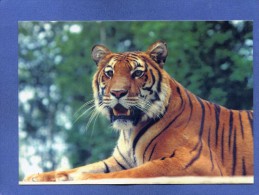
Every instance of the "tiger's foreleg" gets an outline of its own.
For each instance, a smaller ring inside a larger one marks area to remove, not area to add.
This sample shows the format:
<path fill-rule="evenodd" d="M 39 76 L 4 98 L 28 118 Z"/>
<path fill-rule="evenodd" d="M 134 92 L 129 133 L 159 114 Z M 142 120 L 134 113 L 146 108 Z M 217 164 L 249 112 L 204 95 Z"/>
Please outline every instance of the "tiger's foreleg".
<path fill-rule="evenodd" d="M 184 167 L 177 159 L 170 158 L 167 158 L 163 159 L 150 161 L 144 164 L 137 167 L 125 170 L 115 172 L 105 173 L 101 173 L 97 174 L 93 173 L 81 172 L 79 169 L 74 175 L 73 181 L 74 180 L 82 180 L 95 179 L 116 178 L 146 178 L 151 177 L 172 176 L 179 176 L 190 175 L 189 171 L 186 169 Z"/>
<path fill-rule="evenodd" d="M 222 173 L 220 169 L 215 167 L 212 170 L 210 166 L 211 161 L 207 158 L 203 156 L 200 158 L 203 159 L 199 162 L 195 162 L 192 166 L 188 166 L 188 161 L 183 160 L 180 155 L 180 158 L 174 157 L 168 157 L 150 161 L 143 164 L 137 167 L 132 168 L 115 172 L 105 173 L 89 173 L 79 170 L 74 174 L 73 180 L 86 180 L 90 179 L 121 178 L 144 178 L 169 176 L 202 176 L 200 175 L 207 176 L 220 176 Z"/>
<path fill-rule="evenodd" d="M 53 181 L 51 182 L 59 181 L 63 181 L 74 180 L 74 176 L 75 177 L 80 173 L 96 173 L 94 174 L 101 173 L 106 173 L 123 170 L 122 169 L 121 165 L 117 163 L 115 157 L 111 157 L 109 158 L 95 163 L 80 167 L 68 170 L 62 171 L 55 171 L 40 173 L 31 175 L 25 178 L 23 181 L 28 182 L 38 182 Z"/>

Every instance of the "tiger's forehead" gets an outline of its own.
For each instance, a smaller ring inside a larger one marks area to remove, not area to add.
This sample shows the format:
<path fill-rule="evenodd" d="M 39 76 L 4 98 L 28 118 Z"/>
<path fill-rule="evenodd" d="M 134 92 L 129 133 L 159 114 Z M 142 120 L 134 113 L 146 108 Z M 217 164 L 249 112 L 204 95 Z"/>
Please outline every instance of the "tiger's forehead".
<path fill-rule="evenodd" d="M 112 57 L 108 63 L 109 66 L 113 68 L 115 68 L 115 66 L 119 66 L 124 65 L 122 64 L 129 65 L 132 69 L 136 69 L 138 67 L 144 67 L 145 65 L 144 61 L 142 60 L 141 56 L 140 56 L 135 53 L 131 52 L 126 52 L 128 53 L 120 53 L 116 54 Z"/>

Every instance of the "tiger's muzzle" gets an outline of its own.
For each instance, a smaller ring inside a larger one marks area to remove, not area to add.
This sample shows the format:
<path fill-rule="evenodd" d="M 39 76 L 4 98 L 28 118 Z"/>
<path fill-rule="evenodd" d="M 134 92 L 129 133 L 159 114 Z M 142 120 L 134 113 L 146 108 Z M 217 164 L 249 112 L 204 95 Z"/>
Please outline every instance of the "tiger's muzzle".
<path fill-rule="evenodd" d="M 110 118 L 112 123 L 116 121 L 117 120 L 121 120 L 121 122 L 132 121 L 133 125 L 136 125 L 139 121 L 141 117 L 141 112 L 138 108 L 132 107 L 131 107 L 128 109 L 124 107 L 124 106 L 119 103 L 118 104 L 114 106 L 116 107 L 110 108 Z"/>

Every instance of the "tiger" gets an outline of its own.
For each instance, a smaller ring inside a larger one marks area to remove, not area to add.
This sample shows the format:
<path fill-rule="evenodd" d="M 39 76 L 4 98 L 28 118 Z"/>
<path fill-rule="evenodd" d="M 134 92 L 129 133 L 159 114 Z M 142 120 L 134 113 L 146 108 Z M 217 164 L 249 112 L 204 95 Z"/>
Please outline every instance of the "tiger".
<path fill-rule="evenodd" d="M 91 55 L 97 66 L 97 70 L 92 80 L 93 95 L 96 109 L 110 120 L 113 128 L 120 134 L 112 155 L 108 158 L 95 163 L 63 171 L 54 171 L 36 174 L 26 177 L 24 181 L 38 182 L 43 181 L 64 181 L 118 178 L 142 178 L 182 176 L 253 176 L 253 110 L 233 110 L 202 99 L 189 91 L 173 78 L 163 69 L 168 53 L 167 44 L 162 41 L 156 41 L 145 51 L 114 53 L 103 45 L 94 45 Z"/>

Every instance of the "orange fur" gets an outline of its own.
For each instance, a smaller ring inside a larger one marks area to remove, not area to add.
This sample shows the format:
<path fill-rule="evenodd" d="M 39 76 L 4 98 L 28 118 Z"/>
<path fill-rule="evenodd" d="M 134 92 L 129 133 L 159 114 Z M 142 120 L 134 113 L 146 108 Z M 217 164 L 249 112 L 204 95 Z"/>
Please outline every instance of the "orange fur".
<path fill-rule="evenodd" d="M 166 176 L 220 176 L 253 175 L 253 112 L 232 110 L 201 99 L 187 90 L 164 71 L 163 67 L 167 53 L 166 44 L 159 41 L 150 46 L 147 52 L 112 53 L 106 48 L 99 45 L 93 48 L 92 57 L 98 65 L 98 69 L 94 77 L 93 84 L 94 95 L 96 102 L 96 107 L 114 123 L 116 128 L 120 131 L 118 142 L 111 157 L 102 161 L 74 169 L 60 172 L 56 171 L 29 176 L 24 181 L 44 181 L 77 180 L 111 178 L 138 178 Z M 127 112 L 134 113 L 138 119 L 136 124 L 128 119 L 131 115 L 125 117 Z M 138 108 L 133 108 L 135 104 L 139 104 Z M 116 117 L 118 112 L 118 119 Z"/>

